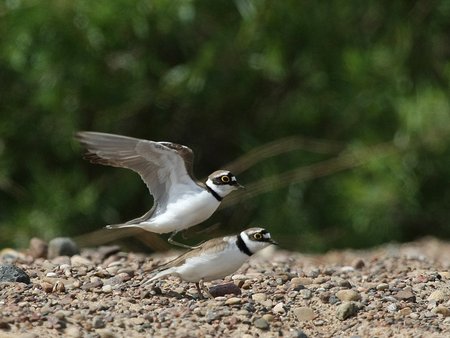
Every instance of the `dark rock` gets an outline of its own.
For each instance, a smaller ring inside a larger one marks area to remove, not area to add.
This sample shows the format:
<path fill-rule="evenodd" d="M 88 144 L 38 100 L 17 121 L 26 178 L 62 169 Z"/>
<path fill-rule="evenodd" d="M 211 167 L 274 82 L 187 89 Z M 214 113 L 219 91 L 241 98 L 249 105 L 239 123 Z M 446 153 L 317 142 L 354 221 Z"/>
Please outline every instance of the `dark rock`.
<path fill-rule="evenodd" d="M 79 249 L 77 245 L 71 238 L 65 237 L 53 238 L 49 243 L 48 250 L 48 259 L 52 259 L 59 256 L 68 256 L 70 257 L 76 254 L 79 254 Z"/>
<path fill-rule="evenodd" d="M 31 283 L 30 282 L 30 277 L 21 269 L 14 265 L 10 264 L 2 264 L 4 265 L 0 265 L 0 282 L 19 282 L 27 284 Z"/>
<path fill-rule="evenodd" d="M 209 291 L 213 297 L 217 297 L 222 296 L 229 294 L 241 295 L 241 290 L 238 286 L 233 283 L 227 283 L 225 284 L 221 284 L 213 286 L 209 288 Z"/>

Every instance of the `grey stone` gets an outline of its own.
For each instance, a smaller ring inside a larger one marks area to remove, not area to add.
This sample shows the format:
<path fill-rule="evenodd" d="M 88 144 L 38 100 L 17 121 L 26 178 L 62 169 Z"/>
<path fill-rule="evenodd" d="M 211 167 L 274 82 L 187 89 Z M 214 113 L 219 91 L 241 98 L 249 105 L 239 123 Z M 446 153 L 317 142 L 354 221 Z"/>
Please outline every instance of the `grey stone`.
<path fill-rule="evenodd" d="M 48 259 L 52 259 L 59 256 L 68 256 L 70 257 L 74 255 L 79 254 L 79 249 L 77 245 L 71 238 L 65 237 L 60 237 L 52 239 L 49 243 L 48 250 Z"/>
<path fill-rule="evenodd" d="M 27 284 L 31 283 L 30 282 L 30 278 L 25 271 L 12 264 L 2 264 L 4 265 L 0 265 L 0 282 L 19 282 Z"/>
<path fill-rule="evenodd" d="M 358 312 L 358 307 L 355 302 L 345 302 L 338 306 L 336 311 L 336 315 L 339 320 L 344 320 L 354 315 Z"/>
<path fill-rule="evenodd" d="M 259 318 L 254 321 L 254 326 L 257 328 L 264 330 L 268 330 L 269 328 L 269 324 L 266 320 L 262 318 Z"/>

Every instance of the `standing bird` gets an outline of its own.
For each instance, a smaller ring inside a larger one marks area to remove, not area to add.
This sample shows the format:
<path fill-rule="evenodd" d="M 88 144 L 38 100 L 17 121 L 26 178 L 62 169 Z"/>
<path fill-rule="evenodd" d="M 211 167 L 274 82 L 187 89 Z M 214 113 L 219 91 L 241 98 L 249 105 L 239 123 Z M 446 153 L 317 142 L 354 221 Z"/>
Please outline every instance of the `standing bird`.
<path fill-rule="evenodd" d="M 220 279 L 234 272 L 241 267 L 244 262 L 252 255 L 258 251 L 272 244 L 278 244 L 271 237 L 270 233 L 266 230 L 262 228 L 255 227 L 244 230 L 240 234 L 232 236 L 221 237 L 209 240 L 169 262 L 159 267 L 154 270 L 155 275 L 148 280 L 143 285 L 150 283 L 158 279 L 174 275 L 185 281 L 195 283 L 199 294 L 199 298 L 203 298 L 201 290 L 211 296 L 208 290 L 204 286 L 202 282 Z"/>
<path fill-rule="evenodd" d="M 105 133 L 84 131 L 76 133 L 76 138 L 88 150 L 84 157 L 92 163 L 128 168 L 139 174 L 149 190 L 154 199 L 153 207 L 142 216 L 122 224 L 109 225 L 105 226 L 109 229 L 129 227 L 139 227 L 145 230 L 156 233 L 172 233 L 168 239 L 169 243 L 189 248 L 191 247 L 175 242 L 173 238 L 177 232 L 203 222 L 213 214 L 220 204 L 223 198 L 236 189 L 243 188 L 232 173 L 226 170 L 219 170 L 212 173 L 204 184 L 196 181 L 193 174 L 193 151 L 185 146 L 169 142 L 158 142 Z"/>

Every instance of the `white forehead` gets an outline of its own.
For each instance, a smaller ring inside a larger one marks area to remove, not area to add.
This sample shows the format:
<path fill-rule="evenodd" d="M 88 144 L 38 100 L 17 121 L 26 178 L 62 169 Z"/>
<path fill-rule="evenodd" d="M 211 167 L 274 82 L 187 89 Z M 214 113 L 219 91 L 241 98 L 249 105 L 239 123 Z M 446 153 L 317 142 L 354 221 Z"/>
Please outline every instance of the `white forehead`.
<path fill-rule="evenodd" d="M 270 233 L 266 232 L 268 233 L 264 233 L 263 236 L 263 238 L 268 239 L 272 238 L 271 237 Z"/>

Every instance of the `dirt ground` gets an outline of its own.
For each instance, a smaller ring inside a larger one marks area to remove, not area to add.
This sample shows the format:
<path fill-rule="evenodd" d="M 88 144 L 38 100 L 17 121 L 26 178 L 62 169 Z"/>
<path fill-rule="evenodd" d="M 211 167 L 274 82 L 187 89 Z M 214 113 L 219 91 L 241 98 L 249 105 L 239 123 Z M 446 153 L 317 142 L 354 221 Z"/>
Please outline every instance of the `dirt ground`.
<path fill-rule="evenodd" d="M 306 255 L 269 248 L 251 258 L 237 273 L 222 280 L 208 284 L 217 295 L 226 290 L 238 293 L 221 295 L 213 299 L 199 300 L 195 286 L 173 278 L 150 285 L 141 286 L 156 265 L 169 259 L 180 252 L 150 255 L 122 252 L 112 246 L 81 250 L 81 254 L 70 257 L 62 256 L 50 260 L 12 251 L 2 251 L 0 263 L 13 263 L 24 270 L 31 278 L 31 283 L 0 283 L 0 337 L 157 337 L 361 337 L 450 337 L 450 243 L 428 238 L 419 241 L 400 245 L 391 244 L 364 251 L 335 251 L 320 255 Z"/>

